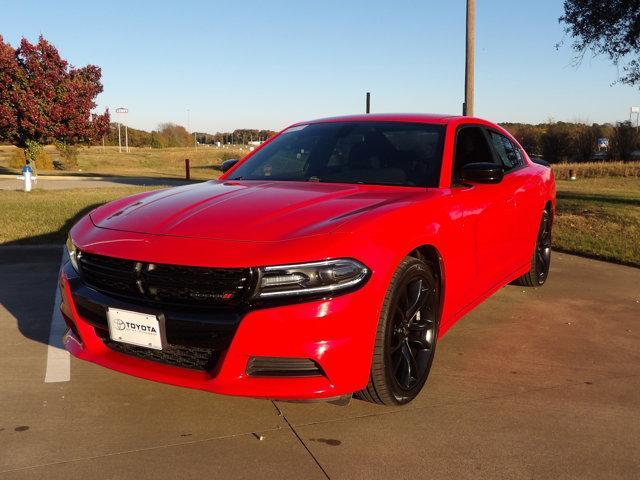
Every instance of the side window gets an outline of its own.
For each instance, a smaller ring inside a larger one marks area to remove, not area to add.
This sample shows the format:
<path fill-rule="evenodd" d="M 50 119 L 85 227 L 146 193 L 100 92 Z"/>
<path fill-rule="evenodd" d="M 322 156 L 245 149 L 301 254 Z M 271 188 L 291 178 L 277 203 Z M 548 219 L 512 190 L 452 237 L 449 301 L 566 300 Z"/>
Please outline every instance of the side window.
<path fill-rule="evenodd" d="M 493 131 L 489 131 L 491 140 L 500 160 L 504 166 L 506 172 L 524 165 L 524 161 L 520 151 L 508 138 L 503 135 Z"/>
<path fill-rule="evenodd" d="M 484 133 L 481 127 L 462 127 L 457 133 L 455 150 L 454 169 L 454 181 L 461 178 L 461 170 L 463 166 L 472 163 L 487 162 L 494 163 L 495 161 Z"/>

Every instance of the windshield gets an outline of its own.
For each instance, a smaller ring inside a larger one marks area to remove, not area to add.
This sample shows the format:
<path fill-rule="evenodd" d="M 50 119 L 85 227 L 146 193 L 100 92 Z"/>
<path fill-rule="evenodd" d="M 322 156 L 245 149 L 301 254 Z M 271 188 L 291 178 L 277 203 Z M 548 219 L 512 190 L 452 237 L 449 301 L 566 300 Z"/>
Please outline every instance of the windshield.
<path fill-rule="evenodd" d="M 438 187 L 441 166 L 444 126 L 431 124 L 392 122 L 331 122 L 298 126 L 288 129 L 238 167 L 231 175 L 231 180 L 255 180 L 306 181 L 432 187 Z"/>

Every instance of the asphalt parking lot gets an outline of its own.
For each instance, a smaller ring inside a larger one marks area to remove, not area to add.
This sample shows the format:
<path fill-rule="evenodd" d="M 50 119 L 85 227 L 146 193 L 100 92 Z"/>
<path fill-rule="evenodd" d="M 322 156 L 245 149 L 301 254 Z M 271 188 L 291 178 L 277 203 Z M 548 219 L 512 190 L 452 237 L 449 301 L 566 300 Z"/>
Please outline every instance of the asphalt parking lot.
<path fill-rule="evenodd" d="M 61 248 L 46 248 L 0 247 L 0 475 L 1 479 L 72 478 L 184 478 L 320 478 L 453 478 L 566 479 L 640 478 L 640 270 L 555 253 L 548 285 L 538 290 L 508 286 L 459 322 L 441 341 L 427 389 L 413 404 L 403 408 L 380 407 L 354 400 L 347 408 L 322 403 L 304 404 L 226 397 L 159 384 L 123 375 L 68 357 L 48 345 Z"/>

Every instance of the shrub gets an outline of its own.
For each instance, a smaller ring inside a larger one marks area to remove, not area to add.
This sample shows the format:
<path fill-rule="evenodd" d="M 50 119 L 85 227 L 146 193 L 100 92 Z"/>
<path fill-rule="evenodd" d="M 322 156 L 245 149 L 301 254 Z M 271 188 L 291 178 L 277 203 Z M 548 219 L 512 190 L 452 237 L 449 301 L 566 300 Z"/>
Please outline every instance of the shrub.
<path fill-rule="evenodd" d="M 25 154 L 24 149 L 16 148 L 11 154 L 9 158 L 9 168 L 21 169 L 25 166 Z"/>
<path fill-rule="evenodd" d="M 48 170 L 53 169 L 53 161 L 50 156 L 41 145 L 35 142 L 27 142 L 29 146 L 25 149 L 17 148 L 11 155 L 9 159 L 9 167 L 21 170 L 25 165 L 27 157 L 31 166 L 35 170 L 39 169 Z"/>
<path fill-rule="evenodd" d="M 51 158 L 40 143 L 29 140 L 26 141 L 27 146 L 25 150 L 27 159 L 29 160 L 30 164 L 34 169 L 38 169 L 49 170 L 53 169 L 53 162 Z"/>
<path fill-rule="evenodd" d="M 59 141 L 56 141 L 55 144 L 56 148 L 62 157 L 64 161 L 64 169 L 72 169 L 77 168 L 78 164 L 77 159 L 81 146 L 77 145 Z"/>
<path fill-rule="evenodd" d="M 542 137 L 541 142 L 543 158 L 549 162 L 553 163 L 570 160 L 572 158 L 575 147 L 573 143 L 573 130 L 572 125 L 562 122 L 550 123 Z"/>
<path fill-rule="evenodd" d="M 612 155 L 615 159 L 625 161 L 631 160 L 634 149 L 638 147 L 638 132 L 636 127 L 632 125 L 630 121 L 626 121 L 617 123 L 613 130 L 611 141 L 611 149 Z"/>

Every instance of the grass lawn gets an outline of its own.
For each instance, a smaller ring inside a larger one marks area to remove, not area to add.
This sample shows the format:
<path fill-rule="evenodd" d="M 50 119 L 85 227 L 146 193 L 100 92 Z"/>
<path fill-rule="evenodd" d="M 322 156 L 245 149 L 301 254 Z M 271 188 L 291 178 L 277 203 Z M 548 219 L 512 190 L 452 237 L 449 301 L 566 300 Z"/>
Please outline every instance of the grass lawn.
<path fill-rule="evenodd" d="M 601 178 L 584 178 L 573 182 L 565 180 L 557 180 L 558 205 L 554 231 L 554 247 L 562 251 L 640 267 L 640 177 L 605 177 Z M 0 191 L 0 244 L 35 244 L 64 242 L 69 228 L 87 211 L 113 199 L 158 187 L 117 187 L 111 188 L 61 190 L 35 190 L 30 193 L 18 191 Z"/>
<path fill-rule="evenodd" d="M 248 147 L 237 146 L 221 148 L 212 147 L 186 148 L 166 148 L 162 149 L 142 148 L 130 148 L 130 153 L 119 153 L 117 147 L 91 147 L 81 149 L 78 158 L 78 167 L 72 170 L 38 170 L 39 175 L 91 175 L 184 178 L 185 174 L 185 158 L 190 160 L 191 177 L 195 179 L 209 180 L 217 177 L 222 173 L 214 167 L 221 164 L 224 160 L 233 158 L 238 159 L 249 153 Z M 10 158 L 18 151 L 14 146 L 0 146 L 0 173 L 11 174 L 18 174 L 18 169 L 10 168 Z M 48 146 L 44 149 L 53 160 L 61 158 L 54 146 Z"/>
<path fill-rule="evenodd" d="M 557 195 L 558 203 L 553 242 L 555 248 L 568 252 L 640 267 L 640 178 L 628 177 L 580 178 L 576 182 L 557 180 Z"/>
<path fill-rule="evenodd" d="M 152 189 L 161 188 L 162 187 L 125 187 L 61 190 L 49 190 L 35 189 L 31 192 L 0 190 L 0 244 L 43 244 L 64 243 L 69 230 L 84 214 L 102 204 L 121 197 Z"/>

